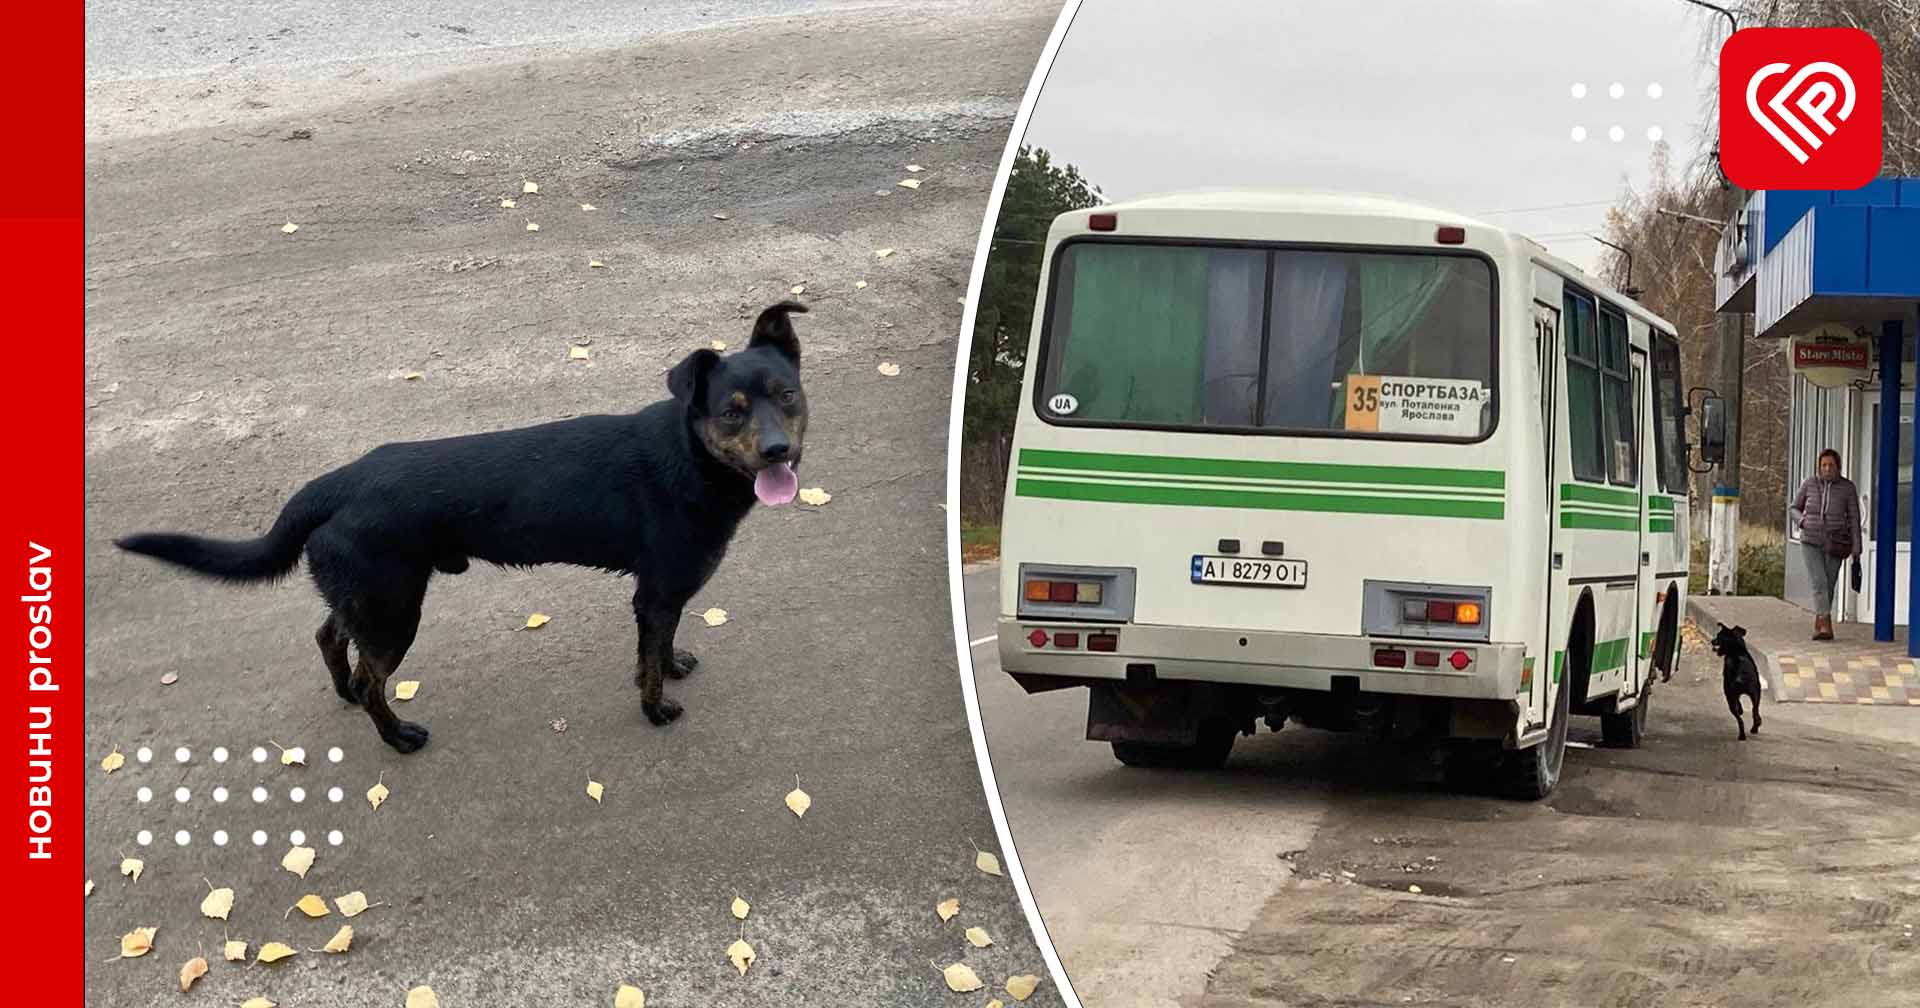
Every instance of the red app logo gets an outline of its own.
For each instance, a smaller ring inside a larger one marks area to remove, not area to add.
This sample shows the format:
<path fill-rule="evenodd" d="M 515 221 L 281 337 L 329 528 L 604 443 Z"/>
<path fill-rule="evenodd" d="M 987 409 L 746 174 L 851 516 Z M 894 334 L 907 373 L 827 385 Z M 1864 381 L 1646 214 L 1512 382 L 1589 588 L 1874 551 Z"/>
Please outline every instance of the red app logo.
<path fill-rule="evenodd" d="M 1754 28 L 1736 31 L 1721 47 L 1719 90 L 1722 170 L 1733 183 L 1745 189 L 1853 189 L 1865 185 L 1879 173 L 1883 153 L 1882 60 L 1879 46 L 1868 32 L 1849 28 L 1788 29 Z"/>

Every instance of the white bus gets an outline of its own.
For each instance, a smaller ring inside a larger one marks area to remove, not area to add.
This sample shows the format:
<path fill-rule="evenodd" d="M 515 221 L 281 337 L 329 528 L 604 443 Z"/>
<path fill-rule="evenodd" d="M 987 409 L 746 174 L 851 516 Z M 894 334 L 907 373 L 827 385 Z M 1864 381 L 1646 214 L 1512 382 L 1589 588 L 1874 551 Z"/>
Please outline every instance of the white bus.
<path fill-rule="evenodd" d="M 1239 735 L 1296 722 L 1433 743 L 1465 777 L 1515 797 L 1542 798 L 1558 783 L 1570 715 L 1599 715 L 1607 743 L 1638 746 L 1655 682 L 1674 668 L 1688 571 L 1686 402 L 1677 340 L 1670 325 L 1524 237 L 1457 214 L 1387 198 L 1249 190 L 1164 196 L 1062 214 L 1047 240 L 1003 516 L 998 649 L 1003 668 L 1028 691 L 1090 686 L 1088 733 L 1129 766 L 1220 766 Z M 1718 438 L 1716 399 L 1703 440 Z"/>

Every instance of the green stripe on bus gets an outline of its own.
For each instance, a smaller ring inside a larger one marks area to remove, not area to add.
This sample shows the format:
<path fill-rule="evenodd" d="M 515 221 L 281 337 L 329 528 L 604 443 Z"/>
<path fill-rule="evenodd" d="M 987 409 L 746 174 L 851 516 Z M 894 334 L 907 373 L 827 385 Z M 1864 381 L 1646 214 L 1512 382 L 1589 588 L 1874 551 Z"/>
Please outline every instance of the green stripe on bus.
<path fill-rule="evenodd" d="M 1190 478 L 1153 474 L 1099 473 L 1050 467 L 1023 467 L 1018 470 L 1018 477 L 1040 479 L 1070 479 L 1113 482 L 1176 484 L 1189 487 L 1211 487 L 1302 491 L 1307 492 L 1337 492 L 1400 491 L 1447 497 L 1462 497 L 1485 500 L 1500 500 L 1502 491 L 1415 486 L 1398 487 L 1354 484 L 1330 485 L 1335 481 L 1260 481 L 1244 479 L 1210 477 L 1204 482 Z"/>
<path fill-rule="evenodd" d="M 1501 519 L 1504 514 L 1504 504 L 1498 501 L 1464 500 L 1383 496 L 1343 496 L 1319 494 L 1071 482 L 1020 478 L 1016 480 L 1016 496 L 1131 504 L 1259 509 L 1314 512 L 1376 514 L 1481 519 Z"/>
<path fill-rule="evenodd" d="M 1019 465 L 1082 470 L 1173 475 L 1208 475 L 1280 480 L 1310 480 L 1388 485 L 1406 487 L 1435 486 L 1492 489 L 1504 489 L 1505 471 L 1421 467 L 1285 462 L 1031 449 L 1021 450 Z"/>
<path fill-rule="evenodd" d="M 1649 522 L 1649 531 L 1654 532 L 1672 532 L 1675 527 L 1675 523 L 1673 519 L 1669 518 L 1664 519 L 1656 518 L 1651 518 Z"/>
<path fill-rule="evenodd" d="M 1652 632 L 1644 632 L 1640 635 L 1639 658 L 1645 658 L 1650 654 L 1652 642 L 1654 635 Z"/>
<path fill-rule="evenodd" d="M 1569 511 L 1562 511 L 1560 518 L 1560 527 L 1566 528 L 1626 531 L 1638 531 L 1639 523 L 1636 515 L 1618 515 Z"/>
<path fill-rule="evenodd" d="M 1561 484 L 1560 489 L 1560 499 L 1564 501 L 1582 501 L 1594 503 L 1638 508 L 1639 496 L 1633 491 L 1621 491 L 1577 484 Z"/>
<path fill-rule="evenodd" d="M 1565 652 L 1560 650 L 1555 650 L 1553 657 L 1553 671 L 1552 676 L 1553 682 L 1557 684 L 1561 682 L 1563 678 Z"/>
<path fill-rule="evenodd" d="M 1671 514 L 1673 507 L 1674 500 L 1671 496 L 1655 495 L 1649 495 L 1647 499 L 1649 510 Z"/>
<path fill-rule="evenodd" d="M 1628 638 L 1621 638 L 1596 644 L 1593 653 L 1593 673 L 1601 673 L 1626 667 L 1627 647 L 1630 642 Z"/>

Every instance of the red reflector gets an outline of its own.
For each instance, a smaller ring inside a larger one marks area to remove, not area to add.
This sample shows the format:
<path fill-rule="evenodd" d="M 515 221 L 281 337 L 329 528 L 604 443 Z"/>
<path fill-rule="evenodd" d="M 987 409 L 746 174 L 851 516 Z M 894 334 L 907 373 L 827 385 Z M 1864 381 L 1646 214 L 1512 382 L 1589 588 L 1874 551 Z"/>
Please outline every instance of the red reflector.
<path fill-rule="evenodd" d="M 1463 244 L 1466 236 L 1464 227 L 1456 226 L 1441 226 L 1437 229 L 1436 242 L 1442 244 Z"/>
<path fill-rule="evenodd" d="M 1054 646 L 1065 648 L 1078 648 L 1080 636 L 1078 632 L 1056 631 L 1053 637 Z"/>
<path fill-rule="evenodd" d="M 1112 213 L 1096 213 L 1089 216 L 1088 225 L 1091 231 L 1110 232 L 1117 229 L 1117 215 Z"/>
<path fill-rule="evenodd" d="M 1077 586 L 1073 581 L 1055 581 L 1050 584 L 1049 601 L 1055 603 L 1075 603 Z"/>
<path fill-rule="evenodd" d="M 1046 645 L 1048 641 L 1048 634 L 1043 630 L 1036 628 L 1029 634 L 1027 638 L 1032 646 L 1036 648 L 1042 647 Z"/>
<path fill-rule="evenodd" d="M 1428 622 L 1454 622 L 1456 618 L 1456 604 L 1449 601 L 1435 601 L 1429 600 L 1426 605 L 1426 617 Z"/>
<path fill-rule="evenodd" d="M 1413 661 L 1416 666 L 1425 667 L 1437 667 L 1440 661 L 1440 654 L 1435 651 L 1418 650 L 1413 653 Z"/>
<path fill-rule="evenodd" d="M 1381 667 L 1404 668 L 1407 662 L 1407 655 L 1404 650 L 1392 648 L 1380 648 L 1375 651 L 1373 657 L 1373 664 Z"/>
<path fill-rule="evenodd" d="M 1089 634 L 1087 638 L 1087 650 L 1098 652 L 1117 652 L 1117 634 Z"/>
<path fill-rule="evenodd" d="M 1456 670 L 1464 670 L 1471 662 L 1471 658 L 1465 651 L 1457 650 L 1451 654 L 1449 661 L 1450 665 Z"/>

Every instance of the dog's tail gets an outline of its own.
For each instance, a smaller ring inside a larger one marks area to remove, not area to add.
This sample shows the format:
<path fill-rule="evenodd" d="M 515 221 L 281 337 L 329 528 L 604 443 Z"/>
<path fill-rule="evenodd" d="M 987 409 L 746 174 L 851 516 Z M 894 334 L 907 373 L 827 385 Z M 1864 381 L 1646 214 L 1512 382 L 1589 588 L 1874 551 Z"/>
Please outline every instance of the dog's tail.
<path fill-rule="evenodd" d="M 115 544 L 123 550 L 156 558 L 223 581 L 242 583 L 269 580 L 285 576 L 294 568 L 311 533 L 329 518 L 335 508 L 319 481 L 307 485 L 291 498 L 267 534 L 251 540 L 223 540 L 178 533 L 140 533 L 116 539 Z"/>

